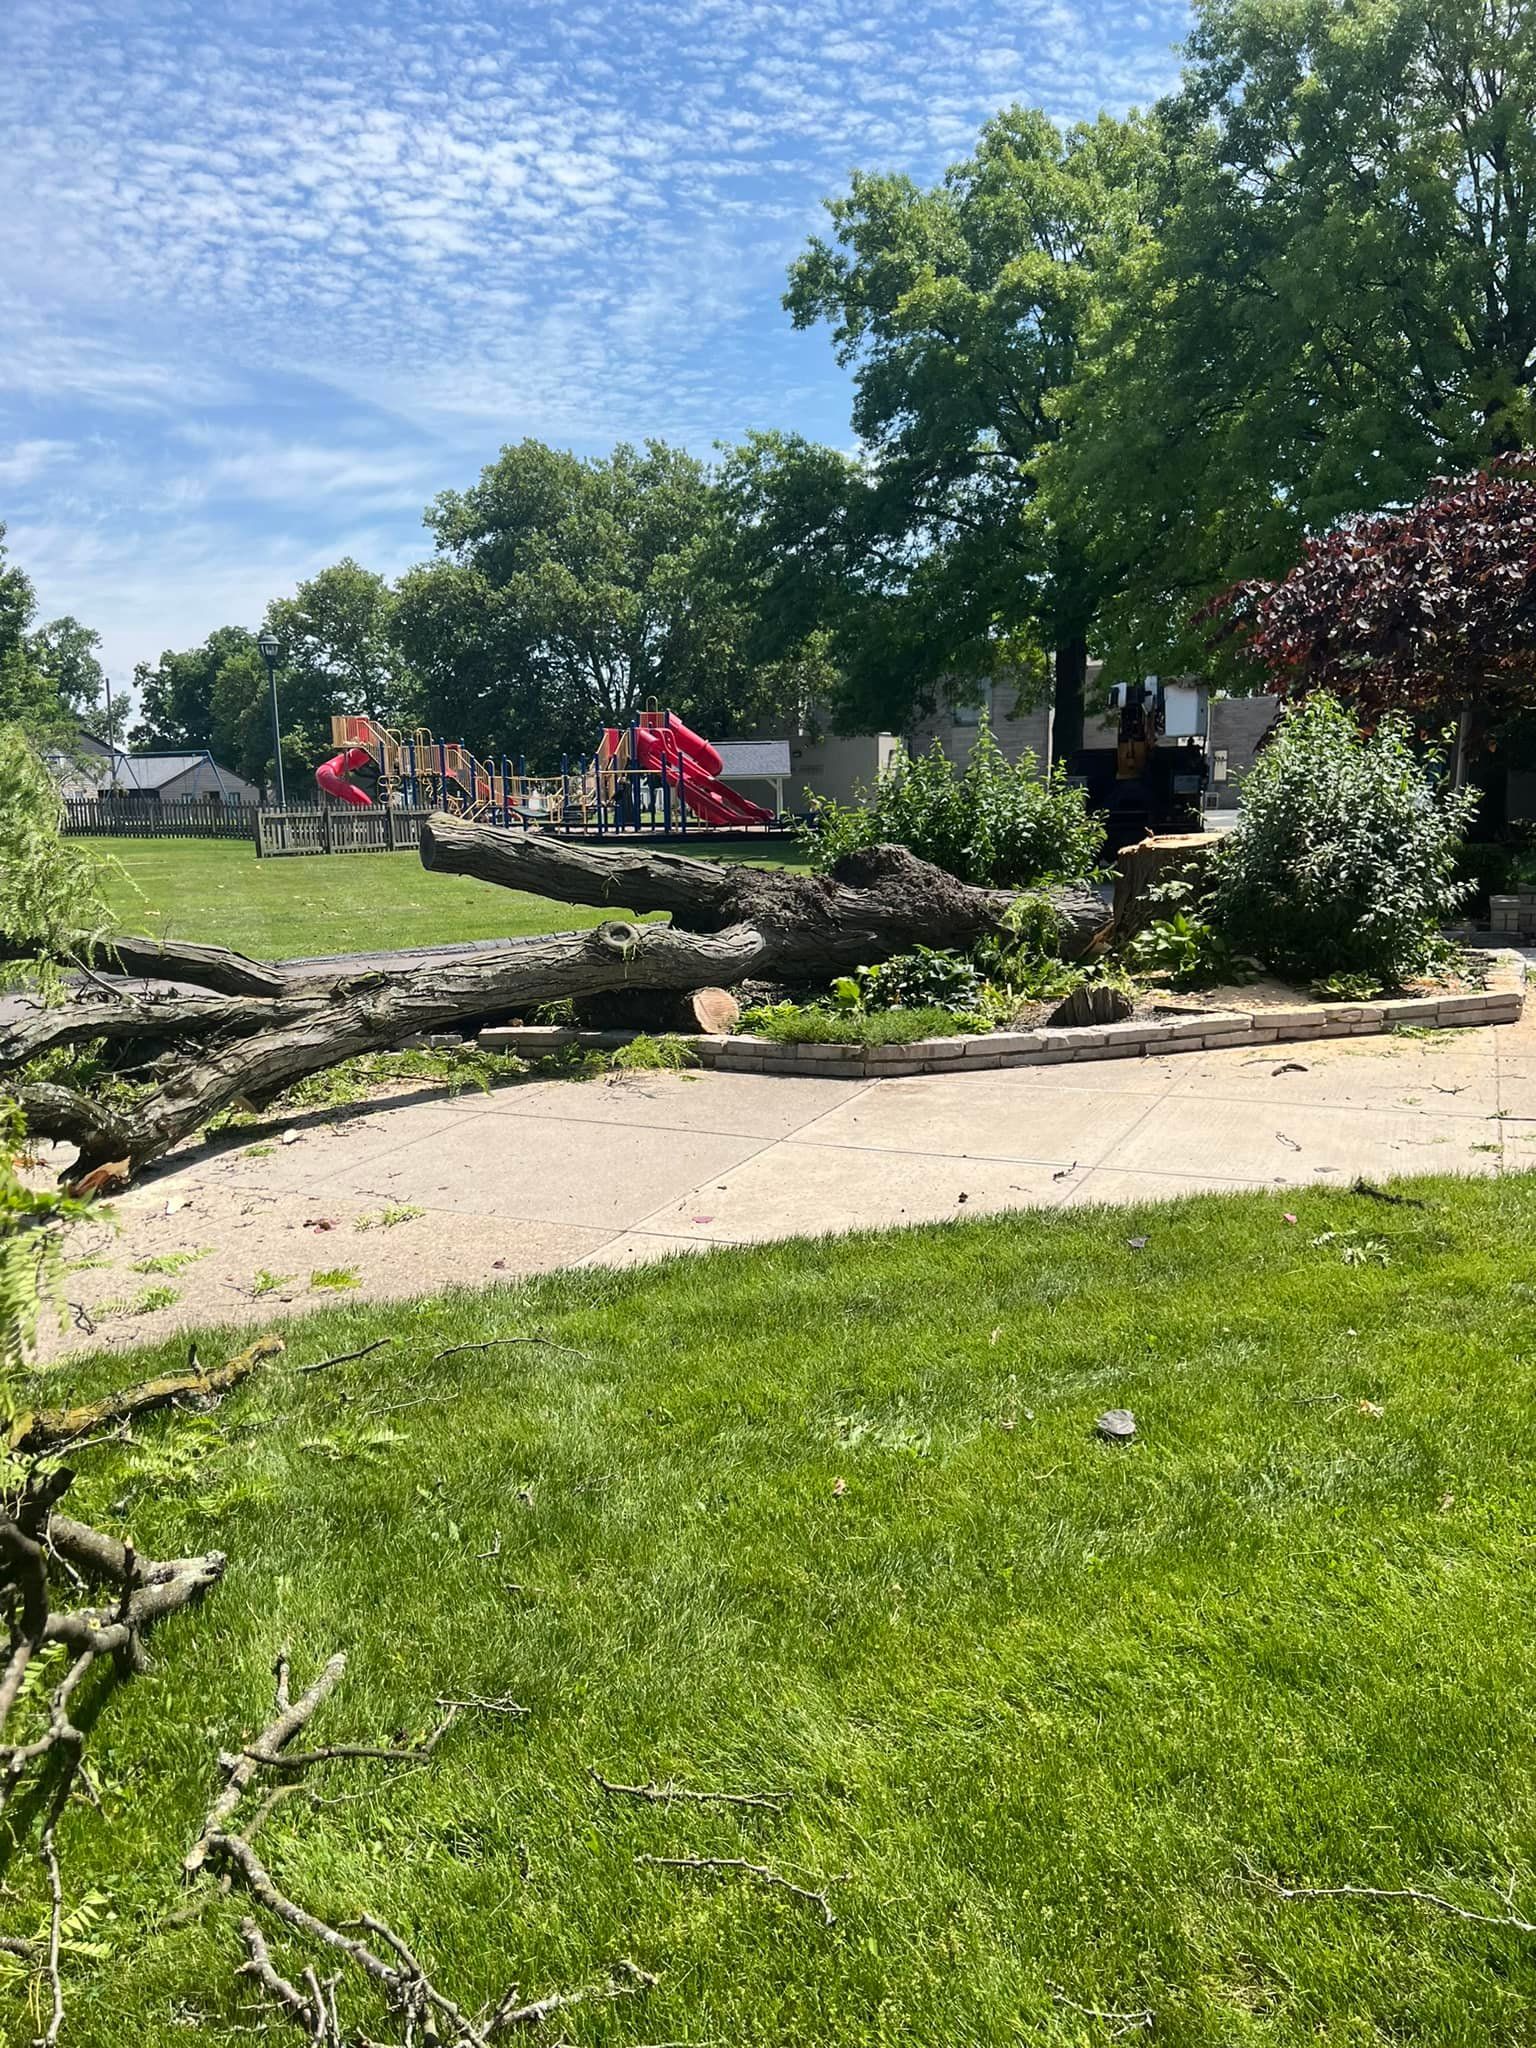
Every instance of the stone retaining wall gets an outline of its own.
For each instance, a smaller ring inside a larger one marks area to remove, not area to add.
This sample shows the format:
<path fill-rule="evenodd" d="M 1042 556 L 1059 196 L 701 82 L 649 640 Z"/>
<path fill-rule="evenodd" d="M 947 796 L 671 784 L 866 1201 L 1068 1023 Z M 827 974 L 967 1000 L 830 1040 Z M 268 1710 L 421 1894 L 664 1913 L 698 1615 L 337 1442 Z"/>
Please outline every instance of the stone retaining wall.
<path fill-rule="evenodd" d="M 1252 1011 L 1206 1012 L 1098 1026 L 1011 1031 L 864 1048 L 827 1044 L 786 1045 L 746 1035 L 685 1035 L 701 1064 L 725 1071 L 879 1078 L 1301 1042 L 1322 1038 L 1380 1034 L 1405 1026 L 1432 1030 L 1517 1022 L 1523 1009 L 1525 968 L 1520 954 L 1501 951 L 1486 955 L 1489 970 L 1486 988 L 1475 992 L 1358 1003 L 1330 1001 Z M 633 1033 L 518 1026 L 488 1028 L 478 1035 L 481 1045 L 530 1057 L 574 1046 L 611 1050 L 628 1042 Z"/>

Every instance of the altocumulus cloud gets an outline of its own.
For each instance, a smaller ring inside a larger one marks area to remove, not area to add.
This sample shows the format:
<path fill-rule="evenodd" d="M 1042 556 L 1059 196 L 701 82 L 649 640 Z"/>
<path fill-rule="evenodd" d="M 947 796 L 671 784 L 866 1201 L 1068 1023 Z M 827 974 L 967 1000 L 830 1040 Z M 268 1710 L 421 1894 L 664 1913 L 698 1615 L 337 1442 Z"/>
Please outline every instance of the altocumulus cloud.
<path fill-rule="evenodd" d="M 435 489 L 467 480 L 503 441 L 529 432 L 589 451 L 654 432 L 698 447 L 774 422 L 845 440 L 848 398 L 822 339 L 793 335 L 778 305 L 786 265 L 854 164 L 932 178 L 998 106 L 1022 99 L 1067 120 L 1148 100 L 1172 81 L 1185 6 L 1143 0 L 613 0 L 574 6 L 459 0 L 13 0 L 0 14 L 0 113 L 9 142 L 0 178 L 0 513 L 49 610 L 73 609 L 102 627 L 116 667 L 241 615 L 349 546 L 390 571 L 422 551 L 418 511 Z"/>

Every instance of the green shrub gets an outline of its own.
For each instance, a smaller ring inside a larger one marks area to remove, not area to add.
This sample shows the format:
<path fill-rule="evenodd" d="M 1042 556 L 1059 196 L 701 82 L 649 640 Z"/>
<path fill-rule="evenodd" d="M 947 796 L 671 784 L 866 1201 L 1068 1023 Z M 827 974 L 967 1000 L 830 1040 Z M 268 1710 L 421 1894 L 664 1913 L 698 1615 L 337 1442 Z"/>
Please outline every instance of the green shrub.
<path fill-rule="evenodd" d="M 55 781 L 19 726 L 0 726 L 0 985 L 23 979 L 49 996 L 58 993 L 58 962 L 111 929 L 111 917 L 101 892 L 101 878 L 110 864 L 62 834 L 62 807 Z"/>
<path fill-rule="evenodd" d="M 937 739 L 927 753 L 894 763 L 856 805 L 827 801 L 817 805 L 807 837 L 813 867 L 823 873 L 848 852 L 874 844 L 898 843 L 968 883 L 1018 888 L 1049 879 L 1081 879 L 1093 870 L 1103 845 L 1102 821 L 1089 810 L 1086 792 L 1069 785 L 1060 769 L 1041 779 L 1036 757 L 1027 750 L 1011 765 L 984 721 L 964 769 L 949 760 Z"/>
<path fill-rule="evenodd" d="M 974 1011 L 981 999 L 983 982 L 973 962 L 962 953 L 918 946 L 912 953 L 895 956 L 876 966 L 859 968 L 854 976 L 839 980 L 835 990 L 840 1006 L 859 1007 L 872 1012 L 904 1008 L 938 1008 L 956 1011 Z"/>
<path fill-rule="evenodd" d="M 1354 712 L 1323 692 L 1287 709 L 1243 784 L 1243 817 L 1212 865 L 1211 919 L 1239 952 L 1253 953 L 1281 971 L 1308 979 L 1363 973 L 1389 988 L 1430 967 L 1443 948 L 1438 931 L 1468 894 L 1456 877 L 1459 844 L 1475 810 L 1476 792 L 1446 789 L 1439 757 L 1415 754 L 1406 720 L 1390 715 L 1366 734 Z"/>

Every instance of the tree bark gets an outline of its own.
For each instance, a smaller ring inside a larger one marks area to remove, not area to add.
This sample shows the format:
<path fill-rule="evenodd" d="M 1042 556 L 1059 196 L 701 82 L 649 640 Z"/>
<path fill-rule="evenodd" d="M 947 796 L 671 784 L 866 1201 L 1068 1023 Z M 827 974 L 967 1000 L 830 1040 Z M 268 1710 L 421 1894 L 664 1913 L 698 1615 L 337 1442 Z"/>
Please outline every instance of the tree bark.
<path fill-rule="evenodd" d="M 704 932 L 749 925 L 761 935 L 762 953 L 749 972 L 796 978 L 827 975 L 922 945 L 938 948 L 967 947 L 1000 928 L 1018 892 L 971 887 L 896 846 L 871 847 L 847 856 L 828 877 L 715 862 L 640 847 L 606 848 L 434 814 L 421 831 L 421 860 L 429 870 L 460 874 L 563 901 L 671 913 L 674 927 Z M 1104 904 L 1092 889 L 1057 887 L 1046 892 L 1061 921 L 1063 953 L 1071 959 L 1087 953 L 1109 923 Z"/>
<path fill-rule="evenodd" d="M 15 1092 L 33 1136 L 71 1141 L 79 1150 L 72 1181 L 110 1169 L 122 1180 L 203 1127 L 238 1097 L 263 1105 L 306 1076 L 361 1054 L 388 1050 L 419 1034 L 507 1015 L 540 1003 L 620 992 L 722 990 L 751 977 L 817 980 L 921 945 L 963 948 L 1004 927 L 1014 893 L 969 887 L 896 846 L 864 848 L 824 877 L 701 861 L 669 852 L 600 848 L 438 816 L 422 832 L 423 865 L 569 901 L 671 912 L 672 925 L 613 920 L 595 929 L 509 943 L 503 950 L 396 963 L 360 973 L 270 966 L 209 947 L 156 948 L 148 941 L 115 941 L 117 960 L 217 993 L 158 997 L 93 979 L 61 1010 L 38 1010 L 0 1035 L 0 1075 L 51 1047 L 99 1037 L 142 1093 L 99 1097 L 55 1083 L 22 1083 Z M 1109 921 L 1101 899 L 1090 889 L 1051 889 L 1066 956 L 1081 957 L 1104 935 Z"/>
<path fill-rule="evenodd" d="M 1054 706 L 1052 762 L 1064 764 L 1084 746 L 1086 681 L 1088 650 L 1086 636 L 1076 636 L 1057 646 L 1054 657 Z"/>

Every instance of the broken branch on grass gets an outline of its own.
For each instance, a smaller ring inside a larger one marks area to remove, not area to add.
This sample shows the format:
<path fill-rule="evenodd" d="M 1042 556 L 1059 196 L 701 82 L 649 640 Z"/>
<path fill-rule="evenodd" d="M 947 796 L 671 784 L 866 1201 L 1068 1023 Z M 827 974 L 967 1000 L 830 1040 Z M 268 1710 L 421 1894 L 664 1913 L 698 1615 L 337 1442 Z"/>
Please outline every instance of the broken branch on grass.
<path fill-rule="evenodd" d="M 501 1346 L 524 1345 L 539 1345 L 589 1363 L 593 1362 L 590 1354 L 537 1335 L 512 1335 L 450 1346 L 435 1354 L 428 1364 L 434 1364 L 461 1354 L 482 1351 Z"/>
<path fill-rule="evenodd" d="M 39 2048 L 56 2048 L 64 2020 L 64 2007 L 60 1961 L 61 1935 L 63 1907 L 62 1883 L 52 1820 L 43 1831 L 41 1850 L 48 1872 L 50 1895 L 50 1914 L 46 1972 L 51 1998 L 51 2013 L 47 2029 L 39 2039 Z"/>
<path fill-rule="evenodd" d="M 764 1792 L 700 1791 L 683 1788 L 670 1781 L 666 1784 L 630 1785 L 607 1780 L 595 1767 L 589 1767 L 590 1775 L 600 1788 L 611 1795 L 658 1803 L 680 1802 L 702 1804 L 716 1804 L 765 1809 L 781 1815 L 790 1804 L 792 1795 L 786 1791 Z"/>
<path fill-rule="evenodd" d="M 10 1449 L 22 1455 L 67 1446 L 91 1432 L 114 1429 L 149 1412 L 190 1400 L 208 1406 L 251 1374 L 265 1360 L 284 1352 L 283 1339 L 269 1333 L 214 1371 L 204 1372 L 194 1364 L 191 1370 L 145 1382 L 86 1405 L 65 1409 L 36 1411 L 18 1418 L 11 1431 Z"/>
<path fill-rule="evenodd" d="M 1423 1200 L 1393 1193 L 1362 1178 L 1355 1179 L 1350 1191 L 1357 1196 L 1368 1198 L 1380 1203 L 1393 1206 L 1403 1206 L 1423 1210 L 1429 1205 Z"/>
<path fill-rule="evenodd" d="M 1287 1886 L 1272 1878 L 1254 1872 L 1252 1880 L 1282 1899 L 1289 1901 L 1351 1898 L 1380 1903 L 1406 1902 L 1436 1910 L 1467 1923 L 1507 1929 L 1527 1935 L 1536 1934 L 1536 1924 L 1513 1913 L 1491 1914 L 1464 1907 L 1440 1895 L 1412 1887 L 1382 1888 L 1349 1884 L 1331 1887 Z"/>
<path fill-rule="evenodd" d="M 280 1653 L 275 1666 L 278 1713 L 253 1745 L 230 1763 L 226 1783 L 209 1807 L 198 1838 L 183 1860 L 183 1874 L 188 1881 L 198 1874 L 208 1857 L 212 1840 L 220 1834 L 261 1764 L 271 1763 L 301 1729 L 338 1684 L 346 1668 L 346 1653 L 339 1651 L 332 1656 L 312 1684 L 297 1702 L 288 1702 L 288 1662 L 286 1652 Z"/>
<path fill-rule="evenodd" d="M 582 1987 L 572 1991 L 551 1993 L 540 1999 L 519 2005 L 514 2003 L 518 1990 L 513 1986 L 484 2023 L 483 2030 L 488 2042 L 511 2027 L 536 2027 L 558 2012 L 598 1998 L 611 1999 L 639 1994 L 655 1985 L 658 1977 L 626 1959 L 616 1964 L 614 1974 L 606 1984 Z"/>
<path fill-rule="evenodd" d="M 247 1952 L 247 1960 L 237 1968 L 236 1975 L 252 1977 L 316 2042 L 325 2042 L 329 2036 L 328 2015 L 323 1996 L 307 1996 L 277 1970 L 258 1924 L 251 1916 L 241 1920 L 239 1931 Z"/>
<path fill-rule="evenodd" d="M 320 1373 L 329 1369 L 367 1356 L 381 1347 L 391 1344 L 394 1340 L 392 1336 L 384 1336 L 354 1351 L 325 1358 L 316 1362 L 293 1368 L 294 1373 L 301 1376 Z"/>
<path fill-rule="evenodd" d="M 1049 1984 L 1048 1988 L 1057 2003 L 1084 2016 L 1098 2020 L 1110 2029 L 1111 2037 L 1117 2039 L 1132 2031 L 1150 2031 L 1155 2023 L 1155 2013 L 1150 2009 L 1122 2012 L 1109 2009 L 1094 2008 L 1075 2000 L 1054 1984 Z"/>
<path fill-rule="evenodd" d="M 754 1864 L 744 1859 L 693 1855 L 674 1857 L 639 1854 L 635 1859 L 637 1865 L 702 1872 L 731 1871 L 750 1877 L 767 1886 L 780 1889 L 818 1907 L 827 1926 L 834 1925 L 834 1917 L 825 1891 L 800 1886 L 764 1865 Z"/>
<path fill-rule="evenodd" d="M 443 1720 L 431 1735 L 418 1744 L 388 1748 L 346 1744 L 337 1744 L 303 1752 L 271 1753 L 260 1747 L 245 1750 L 242 1756 L 266 1768 L 279 1771 L 301 1771 L 314 1765 L 338 1760 L 405 1761 L 417 1762 L 431 1755 L 442 1738 L 455 1723 L 461 1710 L 460 1703 L 452 1703 Z"/>

